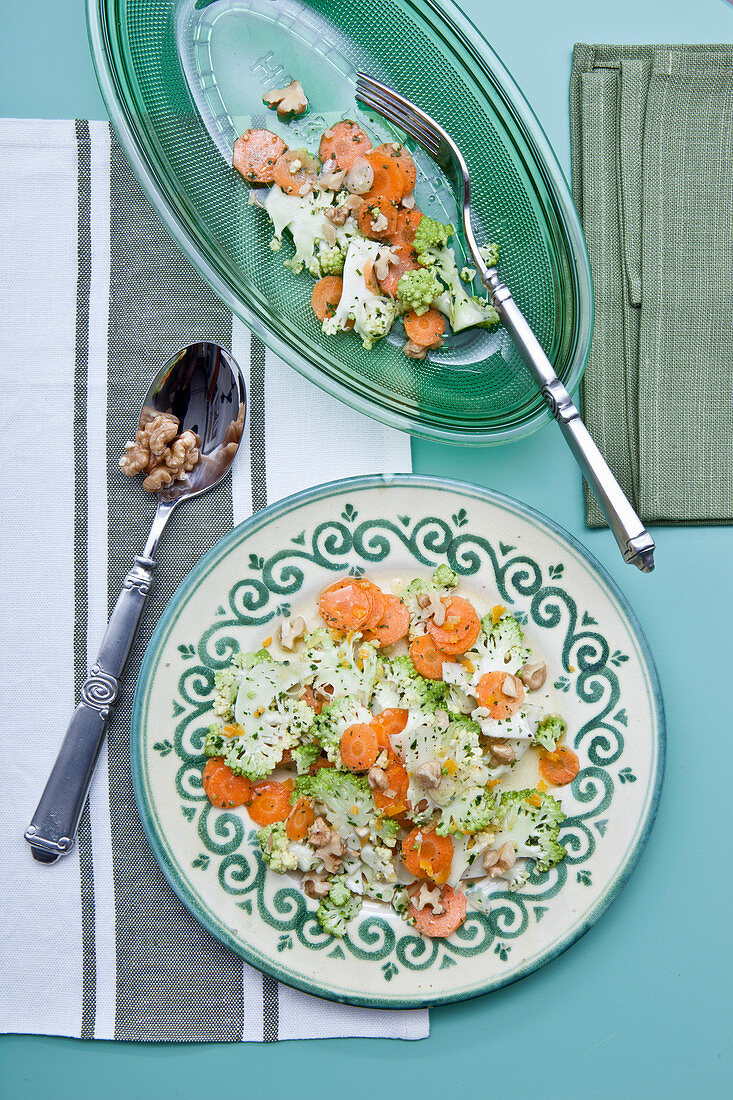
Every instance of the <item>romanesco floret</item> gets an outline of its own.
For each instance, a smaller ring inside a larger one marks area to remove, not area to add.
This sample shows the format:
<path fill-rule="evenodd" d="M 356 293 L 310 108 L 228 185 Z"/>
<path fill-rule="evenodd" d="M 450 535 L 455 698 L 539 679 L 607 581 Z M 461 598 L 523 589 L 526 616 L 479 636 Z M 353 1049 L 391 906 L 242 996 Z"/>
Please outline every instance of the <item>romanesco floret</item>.
<path fill-rule="evenodd" d="M 496 811 L 498 797 L 486 788 L 477 786 L 469 788 L 455 797 L 441 812 L 441 819 L 435 829 L 440 836 L 454 833 L 473 834 L 482 832 L 487 829 Z"/>
<path fill-rule="evenodd" d="M 460 278 L 465 282 L 472 282 L 476 275 L 476 269 L 468 266 L 464 266 L 460 271 Z"/>
<path fill-rule="evenodd" d="M 282 874 L 296 869 L 298 865 L 297 855 L 291 850 L 290 842 L 287 836 L 284 822 L 278 821 L 261 829 L 256 833 L 264 861 L 273 872 Z"/>
<path fill-rule="evenodd" d="M 489 243 L 479 247 L 479 252 L 489 268 L 497 266 L 499 258 L 499 251 L 497 243 Z"/>
<path fill-rule="evenodd" d="M 371 720 L 371 714 L 356 697 L 346 696 L 335 700 L 324 707 L 321 713 L 314 718 L 312 735 L 330 760 L 338 767 L 342 766 L 340 747 L 341 738 L 346 729 L 353 724 L 368 724 Z"/>
<path fill-rule="evenodd" d="M 459 582 L 458 574 L 445 563 L 443 563 L 436 568 L 433 574 L 432 581 L 437 587 L 441 587 L 449 589 L 456 587 Z"/>
<path fill-rule="evenodd" d="M 429 680 L 418 673 L 409 655 L 402 655 L 383 662 L 382 667 L 384 678 L 395 685 L 400 694 L 400 705 L 412 710 L 415 709 L 432 714 L 436 709 L 445 706 L 448 691 L 448 687 L 443 681 Z"/>
<path fill-rule="evenodd" d="M 405 312 L 412 310 L 418 315 L 424 314 L 430 307 L 432 302 L 441 292 L 442 288 L 432 271 L 425 268 L 405 272 L 400 278 L 397 288 L 397 296 L 401 309 Z"/>
<path fill-rule="evenodd" d="M 535 872 L 542 873 L 565 858 L 566 850 L 558 841 L 559 829 L 566 816 L 558 800 L 546 793 L 530 789 L 502 792 L 491 826 L 496 832 L 494 844 L 498 849 L 508 841 L 512 843 L 518 858 L 527 857 L 535 860 Z"/>
<path fill-rule="evenodd" d="M 551 714 L 543 717 L 538 723 L 533 739 L 534 744 L 540 745 L 549 751 L 554 751 L 557 741 L 563 737 L 567 729 L 567 725 L 563 718 L 556 714 Z"/>
<path fill-rule="evenodd" d="M 321 754 L 321 746 L 314 742 L 307 742 L 294 747 L 291 751 L 292 758 L 295 763 L 298 774 L 306 774 L 313 763 L 318 759 Z"/>
<path fill-rule="evenodd" d="M 439 222 L 423 214 L 418 225 L 413 242 L 413 248 L 418 255 L 418 261 L 421 262 L 421 254 L 437 246 L 445 246 L 448 240 L 454 233 L 453 227 Z"/>
<path fill-rule="evenodd" d="M 213 705 L 214 713 L 223 718 L 229 718 L 233 716 L 234 703 L 239 682 L 239 678 L 235 669 L 230 667 L 216 671 L 214 680 L 215 690 Z"/>
<path fill-rule="evenodd" d="M 422 622 L 428 618 L 431 613 L 430 607 L 421 608 L 418 602 L 419 597 L 423 595 L 435 596 L 439 598 L 448 594 L 458 584 L 458 576 L 447 564 L 443 563 L 435 570 L 431 579 L 415 578 L 409 583 L 400 595 L 406 605 L 410 614 L 410 630 L 411 636 L 417 623 Z"/>
<path fill-rule="evenodd" d="M 453 331 L 458 332 L 470 327 L 492 327 L 499 322 L 499 315 L 488 300 L 479 296 L 470 296 L 462 283 L 453 249 L 446 247 L 433 247 L 420 258 L 423 263 L 432 262 L 432 269 L 445 287 L 444 291 L 434 299 L 433 306 L 448 317 Z"/>
<path fill-rule="evenodd" d="M 322 768 L 312 776 L 299 776 L 295 782 L 295 790 L 292 799 L 304 796 L 309 797 L 324 807 L 324 815 L 329 823 L 343 836 L 358 827 L 372 827 L 377 815 L 372 793 L 366 776 L 360 776 L 330 768 Z"/>
<path fill-rule="evenodd" d="M 321 277 L 329 275 L 341 275 L 344 268 L 345 254 L 337 244 L 329 246 L 321 245 L 317 254 L 317 259 Z"/>
<path fill-rule="evenodd" d="M 361 907 L 361 900 L 352 894 L 340 880 L 334 876 L 331 880 L 331 887 L 328 894 L 320 903 L 316 913 L 316 917 L 324 931 L 335 937 L 341 938 L 345 935 L 347 923 L 357 915 Z"/>
<path fill-rule="evenodd" d="M 515 617 L 509 613 L 504 613 L 498 622 L 494 622 L 491 614 L 485 616 L 482 622 L 482 627 L 486 634 L 489 648 L 493 650 L 499 659 L 504 659 L 505 664 L 509 663 L 508 659 L 515 658 L 524 662 L 532 651 L 523 644 L 524 636 L 521 626 Z"/>

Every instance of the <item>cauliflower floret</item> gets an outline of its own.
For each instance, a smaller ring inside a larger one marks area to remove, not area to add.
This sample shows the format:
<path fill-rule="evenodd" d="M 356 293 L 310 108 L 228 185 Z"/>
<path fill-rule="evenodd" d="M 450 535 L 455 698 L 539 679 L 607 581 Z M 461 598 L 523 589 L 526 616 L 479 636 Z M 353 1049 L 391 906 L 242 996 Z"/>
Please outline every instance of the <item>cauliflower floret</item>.
<path fill-rule="evenodd" d="M 258 717 L 255 731 L 249 731 L 237 723 L 229 724 L 226 730 L 218 723 L 212 724 L 205 739 L 204 751 L 207 756 L 221 757 L 235 774 L 243 775 L 252 780 L 262 779 L 268 776 L 280 762 L 285 751 L 294 747 L 310 728 L 313 720 L 313 710 L 305 703 L 295 699 L 284 698 Z"/>
<path fill-rule="evenodd" d="M 319 628 L 305 638 L 305 652 L 302 658 L 306 676 L 316 694 L 325 698 L 334 699 L 345 696 L 353 696 L 365 705 L 369 704 L 377 673 L 378 658 L 374 646 L 361 642 L 361 636 L 356 634 L 349 640 L 335 640 L 325 628 Z"/>
<path fill-rule="evenodd" d="M 317 260 L 321 277 L 329 275 L 341 275 L 344 268 L 345 258 L 345 254 L 337 243 L 329 246 L 321 246 L 317 253 Z"/>
<path fill-rule="evenodd" d="M 273 872 L 282 874 L 297 869 L 298 865 L 298 859 L 296 853 L 292 851 L 290 842 L 285 830 L 285 823 L 281 821 L 269 825 L 257 831 L 257 839 L 261 849 L 263 858 L 268 866 Z"/>
<path fill-rule="evenodd" d="M 512 844 L 517 858 L 532 858 L 535 862 L 535 872 L 542 873 L 565 858 L 566 850 L 558 841 L 559 829 L 566 817 L 558 800 L 547 793 L 529 789 L 502 792 L 492 823 L 495 833 L 494 846 L 498 848 L 507 842 Z"/>
<path fill-rule="evenodd" d="M 429 680 L 418 673 L 409 655 L 402 655 L 394 658 L 381 660 L 380 667 L 384 684 L 395 690 L 395 701 L 389 705 L 431 713 L 446 705 L 447 685 L 443 681 Z"/>
<path fill-rule="evenodd" d="M 430 247 L 427 252 L 419 257 L 421 262 L 430 264 L 433 271 L 445 288 L 433 301 L 432 306 L 448 317 L 453 332 L 458 332 L 470 327 L 490 328 L 499 323 L 499 315 L 488 300 L 479 296 L 469 296 L 461 280 L 454 251 L 451 247 Z"/>
<path fill-rule="evenodd" d="M 393 742 L 400 740 L 405 766 L 409 776 L 408 799 L 414 808 L 412 816 L 417 823 L 424 823 L 437 811 L 441 816 L 441 826 L 450 831 L 452 806 L 473 789 L 485 787 L 489 777 L 483 758 L 478 725 L 466 717 L 453 715 L 444 729 L 436 715 L 412 714 L 404 730 Z M 422 781 L 420 770 L 425 764 L 440 764 L 440 782 L 437 787 L 426 786 Z"/>
<path fill-rule="evenodd" d="M 346 933 L 346 926 L 358 913 L 361 907 L 361 900 L 353 895 L 339 878 L 334 877 L 330 880 L 332 884 L 328 894 L 321 902 L 315 915 L 324 931 L 335 937 L 342 938 Z"/>
<path fill-rule="evenodd" d="M 351 320 L 355 331 L 361 336 L 364 348 L 370 349 L 376 341 L 388 333 L 397 315 L 397 308 L 393 299 L 375 293 L 367 287 L 365 276 L 365 265 L 369 262 L 376 264 L 382 246 L 380 242 L 360 237 L 350 239 L 344 267 L 342 295 L 334 315 L 323 322 L 323 331 L 329 336 L 348 328 Z"/>
<path fill-rule="evenodd" d="M 295 273 L 299 273 L 305 267 L 316 279 L 321 275 L 319 253 L 321 245 L 324 249 L 331 248 L 324 237 L 324 212 L 334 204 L 334 195 L 329 191 L 314 190 L 302 196 L 285 194 L 276 184 L 269 189 L 264 205 L 265 209 L 273 224 L 276 242 L 280 242 L 285 228 L 291 233 L 295 247 L 295 255 L 284 263 Z"/>
<path fill-rule="evenodd" d="M 423 624 L 433 612 L 434 604 L 444 597 L 449 596 L 451 591 L 458 583 L 458 575 L 443 562 L 435 571 L 431 579 L 415 578 L 409 583 L 400 595 L 408 609 L 410 616 L 410 638 L 424 630 Z"/>
<path fill-rule="evenodd" d="M 362 838 L 355 830 L 369 830 L 368 836 L 373 841 L 377 838 L 391 848 L 396 841 L 397 823 L 378 814 L 367 778 L 329 768 L 322 768 L 312 776 L 301 776 L 296 779 L 295 797 L 308 796 L 323 807 L 323 815 L 331 826 L 339 833 L 349 849 L 356 850 L 360 848 Z"/>

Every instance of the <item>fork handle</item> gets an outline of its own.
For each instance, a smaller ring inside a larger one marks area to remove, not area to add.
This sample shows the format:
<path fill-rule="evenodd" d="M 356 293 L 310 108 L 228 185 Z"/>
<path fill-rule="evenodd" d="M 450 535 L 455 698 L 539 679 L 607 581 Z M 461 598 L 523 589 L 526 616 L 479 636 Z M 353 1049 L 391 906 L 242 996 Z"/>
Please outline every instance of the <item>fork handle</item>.
<path fill-rule="evenodd" d="M 114 607 L 95 663 L 81 688 L 81 699 L 72 717 L 57 757 L 31 822 L 24 835 L 31 848 L 34 859 L 45 864 L 53 863 L 71 851 L 99 752 L 119 687 L 119 683 L 152 582 L 155 560 L 139 554 L 124 580 L 122 591 Z"/>
<path fill-rule="evenodd" d="M 582 420 L 576 407 L 506 285 L 501 282 L 496 268 L 489 268 L 485 282 L 490 292 L 493 305 L 538 385 L 552 415 L 559 425 L 584 477 L 595 496 L 626 562 L 647 573 L 654 569 L 654 541 L 625 495 Z"/>

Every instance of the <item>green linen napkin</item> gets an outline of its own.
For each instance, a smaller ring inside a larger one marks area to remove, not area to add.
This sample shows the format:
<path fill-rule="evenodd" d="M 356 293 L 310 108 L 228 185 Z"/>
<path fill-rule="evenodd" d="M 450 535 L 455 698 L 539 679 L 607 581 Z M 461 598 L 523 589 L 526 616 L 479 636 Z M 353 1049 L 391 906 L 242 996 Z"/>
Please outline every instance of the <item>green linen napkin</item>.
<path fill-rule="evenodd" d="M 570 99 L 573 192 L 587 240 L 594 283 L 596 312 L 593 344 L 582 388 L 585 421 L 621 484 L 645 523 L 733 523 L 733 45 L 623 46 L 575 44 Z M 606 523 L 586 485 L 586 521 L 592 528 Z"/>

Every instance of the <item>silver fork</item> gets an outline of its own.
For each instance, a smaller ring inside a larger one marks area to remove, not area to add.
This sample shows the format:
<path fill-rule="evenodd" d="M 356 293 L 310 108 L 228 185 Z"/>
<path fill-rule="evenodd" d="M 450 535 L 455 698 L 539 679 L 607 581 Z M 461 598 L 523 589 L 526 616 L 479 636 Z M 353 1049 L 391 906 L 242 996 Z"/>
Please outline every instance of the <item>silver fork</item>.
<path fill-rule="evenodd" d="M 654 569 L 654 541 L 623 492 L 585 426 L 576 407 L 506 285 L 502 283 L 496 266 L 487 266 L 474 235 L 470 212 L 470 179 L 465 161 L 459 149 L 445 130 L 431 117 L 409 100 L 363 72 L 358 72 L 356 87 L 357 98 L 411 135 L 447 175 L 457 195 L 462 195 L 462 218 L 464 235 L 475 266 L 490 296 L 493 305 L 540 389 L 543 397 L 560 428 L 587 482 L 595 495 L 626 562 L 647 573 Z"/>

